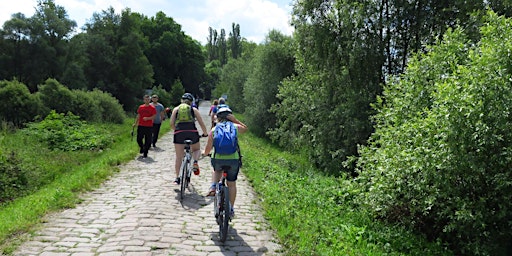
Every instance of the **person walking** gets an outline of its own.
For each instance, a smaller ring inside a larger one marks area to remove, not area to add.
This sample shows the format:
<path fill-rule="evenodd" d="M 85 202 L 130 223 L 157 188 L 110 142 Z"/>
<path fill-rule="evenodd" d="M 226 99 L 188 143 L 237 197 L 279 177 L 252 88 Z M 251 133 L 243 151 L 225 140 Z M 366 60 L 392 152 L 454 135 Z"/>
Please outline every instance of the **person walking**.
<path fill-rule="evenodd" d="M 244 133 L 248 130 L 247 126 L 236 118 L 229 107 L 220 107 L 217 113 L 217 125 L 212 129 L 208 135 L 208 140 L 204 150 L 203 155 L 210 155 L 212 149 L 215 151 L 211 159 L 211 163 L 214 170 L 212 174 L 211 186 L 208 192 L 207 196 L 215 196 L 215 184 L 218 183 L 222 175 L 222 166 L 230 166 L 230 168 L 227 172 L 227 185 L 229 188 L 229 197 L 231 205 L 231 215 L 234 216 L 234 207 L 237 193 L 236 182 L 241 165 L 241 157 L 238 142 L 238 134 Z M 231 146 L 237 148 L 230 151 L 235 153 L 222 154 L 220 149 L 221 143 L 215 141 L 216 133 L 222 132 L 217 129 L 232 129 L 228 127 L 234 127 L 237 130 L 230 136 L 236 136 L 233 141 L 237 141 L 236 145 Z"/>
<path fill-rule="evenodd" d="M 158 95 L 154 94 L 153 96 L 152 94 L 151 101 L 152 99 L 151 105 L 155 107 L 157 113 L 154 120 L 153 119 L 152 139 L 152 146 L 156 148 L 156 143 L 158 139 L 161 126 L 162 123 L 165 119 L 165 115 L 164 106 L 160 103 L 157 101 L 159 100 Z"/>
<path fill-rule="evenodd" d="M 173 109 L 170 120 L 170 124 L 171 128 L 174 132 L 174 136 L 173 140 L 175 147 L 175 172 L 176 178 L 174 182 L 176 184 L 180 184 L 179 172 L 182 160 L 184 156 L 185 140 L 191 140 L 192 142 L 191 149 L 193 153 L 192 154 L 194 160 L 193 165 L 194 175 L 200 175 L 200 169 L 198 165 L 198 161 L 201 153 L 199 140 L 200 138 L 198 131 L 195 124 L 196 118 L 202 130 L 204 138 L 207 136 L 207 130 L 200 113 L 198 109 L 191 106 L 195 99 L 191 93 L 185 93 L 182 97 L 181 101 L 182 103 Z"/>
<path fill-rule="evenodd" d="M 148 155 L 148 151 L 151 145 L 152 141 L 152 137 L 153 121 L 155 117 L 157 112 L 155 108 L 150 103 L 151 100 L 149 95 L 144 95 L 143 99 L 145 103 L 138 107 L 137 114 L 135 122 L 132 126 L 134 127 L 138 124 L 137 133 L 137 142 L 141 151 L 139 151 L 145 159 Z"/>

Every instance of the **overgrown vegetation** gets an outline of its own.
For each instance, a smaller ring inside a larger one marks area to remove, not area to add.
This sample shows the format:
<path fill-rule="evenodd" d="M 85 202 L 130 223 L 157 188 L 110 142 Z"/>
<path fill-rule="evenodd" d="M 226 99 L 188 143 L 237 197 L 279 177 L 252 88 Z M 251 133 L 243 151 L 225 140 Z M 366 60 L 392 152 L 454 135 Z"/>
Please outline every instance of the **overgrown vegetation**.
<path fill-rule="evenodd" d="M 360 175 L 358 180 L 362 190 L 357 200 L 378 219 L 400 224 L 425 234 L 431 239 L 439 239 L 444 242 L 459 255 L 509 255 L 512 251 L 512 171 L 512 134 L 510 130 L 512 123 L 510 112 L 512 105 L 511 61 L 509 54 L 512 50 L 512 21 L 490 12 L 481 31 L 482 37 L 478 45 L 472 44 L 462 29 L 450 30 L 441 42 L 426 54 L 418 56 L 412 60 L 406 73 L 385 88 L 384 96 L 376 107 L 379 113 L 375 118 L 376 128 L 368 146 L 361 149 L 361 156 L 358 161 Z"/>
<path fill-rule="evenodd" d="M 250 181 L 261 199 L 266 215 L 272 226 L 277 232 L 279 239 L 286 249 L 285 255 L 453 255 L 450 251 L 444 248 L 441 243 L 432 243 L 423 237 L 412 232 L 400 224 L 388 224 L 375 221 L 367 208 L 358 206 L 355 200 L 361 192 L 354 182 L 343 177 L 339 178 L 323 174 L 310 163 L 304 154 L 294 154 L 287 152 L 252 134 L 244 134 L 240 138 L 244 156 L 244 166 L 243 171 Z"/>

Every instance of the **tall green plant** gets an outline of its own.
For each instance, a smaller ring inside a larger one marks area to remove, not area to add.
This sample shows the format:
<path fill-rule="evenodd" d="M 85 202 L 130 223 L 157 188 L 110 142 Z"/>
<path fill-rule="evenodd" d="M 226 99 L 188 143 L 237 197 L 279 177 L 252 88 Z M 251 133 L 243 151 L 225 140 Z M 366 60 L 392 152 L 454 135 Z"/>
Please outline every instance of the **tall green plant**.
<path fill-rule="evenodd" d="M 461 29 L 448 32 L 441 43 L 430 50 L 428 54 L 413 59 L 404 75 L 385 88 L 384 96 L 375 107 L 379 113 L 375 116 L 376 128 L 368 146 L 361 148 L 358 162 L 360 174 L 358 180 L 366 192 L 361 194 L 360 201 L 377 215 L 391 221 L 396 221 L 420 231 L 433 239 L 440 239 L 461 255 L 509 255 L 512 238 L 512 201 L 512 171 L 512 136 L 510 132 L 512 101 L 512 86 L 509 79 L 512 75 L 511 62 L 507 54 L 512 51 L 512 21 L 490 13 L 481 30 L 481 41 L 477 45 L 470 43 Z"/>

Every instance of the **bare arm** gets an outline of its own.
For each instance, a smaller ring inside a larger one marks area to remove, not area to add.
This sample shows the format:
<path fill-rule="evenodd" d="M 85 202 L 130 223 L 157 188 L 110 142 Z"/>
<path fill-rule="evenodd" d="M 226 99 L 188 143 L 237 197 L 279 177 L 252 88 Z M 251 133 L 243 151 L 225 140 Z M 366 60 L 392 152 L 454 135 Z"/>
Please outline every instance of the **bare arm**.
<path fill-rule="evenodd" d="M 131 126 L 134 127 L 139 123 L 139 118 L 140 118 L 139 114 L 137 114 L 136 117 L 134 124 Z"/>
<path fill-rule="evenodd" d="M 229 114 L 227 117 L 227 119 L 234 123 L 238 125 L 238 131 L 241 133 L 245 133 L 248 129 L 248 127 L 243 123 L 236 118 L 233 114 Z"/>
<path fill-rule="evenodd" d="M 197 108 L 193 108 L 193 110 L 194 112 L 198 122 L 201 127 L 202 131 L 203 131 L 203 135 L 208 133 L 204 122 L 202 119 L 201 115 L 198 109 Z"/>
<path fill-rule="evenodd" d="M 207 143 L 203 152 L 203 155 L 207 155 L 210 154 L 213 147 L 213 136 L 211 131 L 208 135 L 208 139 Z"/>
<path fill-rule="evenodd" d="M 170 126 L 172 130 L 175 130 L 176 126 L 175 127 L 176 116 L 178 108 L 179 107 L 175 107 L 172 112 L 170 122 Z"/>

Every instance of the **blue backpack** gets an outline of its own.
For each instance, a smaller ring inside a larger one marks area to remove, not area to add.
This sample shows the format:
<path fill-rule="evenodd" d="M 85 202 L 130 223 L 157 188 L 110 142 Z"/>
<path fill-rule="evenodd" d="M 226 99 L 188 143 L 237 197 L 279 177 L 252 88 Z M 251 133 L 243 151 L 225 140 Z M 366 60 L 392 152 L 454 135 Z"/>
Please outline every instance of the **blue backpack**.
<path fill-rule="evenodd" d="M 215 150 L 215 154 L 227 155 L 235 153 L 238 149 L 237 128 L 233 123 L 228 121 L 229 122 L 222 122 L 218 123 L 215 127 L 213 141 L 213 145 Z"/>

